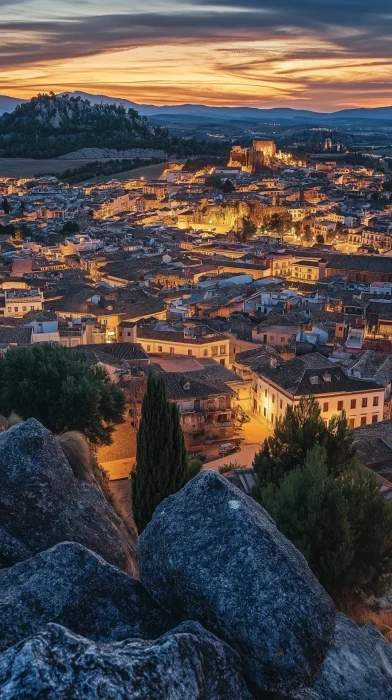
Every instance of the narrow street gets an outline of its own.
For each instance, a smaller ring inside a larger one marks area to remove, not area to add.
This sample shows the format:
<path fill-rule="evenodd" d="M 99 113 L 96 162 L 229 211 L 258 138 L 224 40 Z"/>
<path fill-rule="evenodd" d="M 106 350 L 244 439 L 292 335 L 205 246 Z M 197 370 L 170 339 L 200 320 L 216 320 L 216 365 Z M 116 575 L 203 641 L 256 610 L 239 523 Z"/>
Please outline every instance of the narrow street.
<path fill-rule="evenodd" d="M 254 417 L 253 414 L 249 413 L 250 421 L 243 424 L 242 429 L 237 432 L 235 438 L 244 438 L 241 442 L 241 450 L 225 457 L 219 457 L 219 443 L 212 445 L 206 446 L 203 450 L 207 456 L 207 460 L 203 466 L 203 470 L 210 469 L 218 471 L 221 466 L 230 462 L 236 462 L 242 465 L 251 466 L 255 454 L 259 449 L 264 440 L 272 434 L 270 429 Z"/>

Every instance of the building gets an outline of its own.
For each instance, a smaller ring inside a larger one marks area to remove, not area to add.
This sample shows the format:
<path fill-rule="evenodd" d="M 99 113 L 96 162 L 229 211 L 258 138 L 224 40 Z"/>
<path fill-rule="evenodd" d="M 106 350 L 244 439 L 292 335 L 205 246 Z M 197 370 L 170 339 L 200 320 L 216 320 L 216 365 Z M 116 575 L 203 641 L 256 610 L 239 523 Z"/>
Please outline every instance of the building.
<path fill-rule="evenodd" d="M 283 417 L 288 406 L 298 405 L 301 397 L 313 395 L 320 405 L 322 418 L 327 425 L 333 416 L 345 410 L 350 428 L 354 428 L 383 420 L 384 400 L 385 388 L 376 382 L 347 376 L 340 367 L 316 352 L 284 362 L 272 356 L 269 364 L 253 370 L 252 392 L 253 396 L 253 412 L 269 426 L 273 426 L 278 418 Z"/>
<path fill-rule="evenodd" d="M 233 146 L 231 150 L 228 165 L 228 167 L 241 168 L 241 171 L 253 174 L 261 171 L 263 166 L 270 164 L 276 154 L 276 143 L 272 140 L 254 140 L 252 146 L 248 148 L 243 148 L 240 146 Z"/>
<path fill-rule="evenodd" d="M 11 317 L 20 318 L 32 311 L 41 311 L 43 307 L 43 293 L 37 288 L 26 289 L 20 288 L 14 289 L 5 289 L 4 310 L 4 317 Z"/>
<path fill-rule="evenodd" d="M 197 358 L 211 358 L 223 365 L 227 367 L 230 365 L 230 338 L 221 333 L 216 332 L 207 326 L 186 328 L 182 330 L 175 330 L 175 328 L 170 328 L 169 324 L 165 324 L 166 329 L 163 330 L 156 326 L 139 325 L 137 328 L 137 341 L 148 354 L 161 354 L 184 355 Z"/>
<path fill-rule="evenodd" d="M 299 260 L 292 263 L 292 270 L 291 274 L 292 278 L 309 282 L 316 282 L 326 276 L 327 263 L 322 260 L 316 260 L 307 259 L 303 260 Z"/>

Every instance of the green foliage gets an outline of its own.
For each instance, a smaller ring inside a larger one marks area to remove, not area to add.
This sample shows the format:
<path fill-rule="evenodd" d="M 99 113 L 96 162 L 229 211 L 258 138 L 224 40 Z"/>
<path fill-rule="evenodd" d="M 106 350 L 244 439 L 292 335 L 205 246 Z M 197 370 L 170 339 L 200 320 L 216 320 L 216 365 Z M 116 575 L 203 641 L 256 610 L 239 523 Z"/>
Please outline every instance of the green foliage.
<path fill-rule="evenodd" d="M 222 474 L 228 473 L 232 471 L 237 470 L 246 469 L 248 465 L 236 463 L 238 462 L 236 461 L 232 462 L 226 463 L 225 464 L 218 468 L 219 473 Z"/>
<path fill-rule="evenodd" d="M 0 117 L 0 150 L 3 157 L 53 158 L 83 148 L 114 148 L 120 150 L 134 148 L 154 148 L 161 149 L 180 158 L 196 155 L 220 155 L 228 153 L 229 147 L 227 143 L 208 142 L 171 136 L 166 128 L 158 127 L 150 127 L 147 118 L 140 116 L 136 110 L 105 103 L 91 105 L 89 101 L 78 97 L 51 93 L 39 95 L 16 107 L 12 113 L 6 113 Z"/>
<path fill-rule="evenodd" d="M 265 440 L 260 450 L 255 456 L 253 463 L 259 481 L 256 489 L 263 488 L 271 484 L 278 485 L 286 473 L 291 471 L 304 463 L 308 451 L 315 445 L 320 445 L 325 447 L 327 451 L 328 467 L 332 472 L 339 474 L 347 464 L 351 462 L 355 453 L 353 446 L 353 434 L 348 428 L 346 417 L 344 413 L 334 416 L 327 427 L 321 417 L 321 409 L 314 397 L 302 397 L 298 405 L 288 407 L 284 417 L 276 421 L 273 435 Z"/>
<path fill-rule="evenodd" d="M 189 481 L 200 473 L 202 466 L 202 461 L 195 455 L 189 455 L 187 458 L 187 471 L 186 482 Z"/>
<path fill-rule="evenodd" d="M 111 159 L 103 161 L 99 161 L 87 162 L 77 168 L 65 170 L 59 177 L 68 184 L 74 184 L 92 179 L 129 171 L 146 165 L 146 160 L 138 158 L 132 159 Z M 162 158 L 153 158 L 148 161 L 148 164 L 155 164 L 163 162 Z"/>
<path fill-rule="evenodd" d="M 66 234 L 70 234 L 79 232 L 79 226 L 77 222 L 73 221 L 67 221 L 63 226 L 61 230 L 61 233 Z"/>
<path fill-rule="evenodd" d="M 209 175 L 205 180 L 205 186 L 212 189 L 219 189 L 219 190 L 223 189 L 223 183 L 220 177 L 216 175 Z"/>
<path fill-rule="evenodd" d="M 231 193 L 235 191 L 235 187 L 231 181 L 232 180 L 227 179 L 223 182 L 222 189 L 223 193 Z"/>
<path fill-rule="evenodd" d="M 25 347 L 21 346 L 10 350 L 0 362 L 0 412 L 4 415 L 9 415 L 13 410 L 24 419 L 34 417 L 55 434 L 70 430 L 79 430 L 94 444 L 110 444 L 115 426 L 123 422 L 123 415 L 125 408 L 125 400 L 123 392 L 112 383 L 103 367 L 88 367 L 81 355 L 53 343 L 41 343 Z"/>
<path fill-rule="evenodd" d="M 323 244 L 325 243 L 324 236 L 322 234 L 318 234 L 316 237 L 316 242 L 319 244 Z"/>
<path fill-rule="evenodd" d="M 132 475 L 132 503 L 134 520 L 139 533 L 143 531 L 150 521 L 157 506 L 168 496 L 175 493 L 185 485 L 187 478 L 187 463 L 184 439 L 180 423 L 178 409 L 176 405 L 167 401 L 163 379 L 158 375 L 150 374 L 143 402 L 141 422 L 137 438 L 137 450 L 135 470 Z"/>
<path fill-rule="evenodd" d="M 363 599 L 372 595 L 380 596 L 390 589 L 392 582 L 392 505 L 385 501 L 380 493 L 378 479 L 368 470 L 352 463 L 344 472 L 337 476 L 330 469 L 327 450 L 319 444 L 307 451 L 304 465 L 286 474 L 278 487 L 272 484 L 260 490 L 259 501 L 275 521 L 279 529 L 305 556 L 312 570 L 340 607 L 345 607 L 356 599 Z"/>
<path fill-rule="evenodd" d="M 4 199 L 2 201 L 2 208 L 5 215 L 8 215 L 10 212 L 10 205 L 7 198 L 5 196 Z"/>
<path fill-rule="evenodd" d="M 310 225 L 308 224 L 306 224 L 303 228 L 303 240 L 307 242 L 309 242 L 312 240 L 313 236 Z"/>

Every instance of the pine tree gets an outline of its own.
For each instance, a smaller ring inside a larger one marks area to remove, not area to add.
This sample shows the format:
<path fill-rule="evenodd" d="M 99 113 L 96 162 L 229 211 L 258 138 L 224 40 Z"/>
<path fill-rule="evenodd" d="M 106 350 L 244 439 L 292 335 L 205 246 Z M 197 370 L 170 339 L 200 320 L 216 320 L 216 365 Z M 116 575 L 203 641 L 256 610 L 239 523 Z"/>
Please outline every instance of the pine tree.
<path fill-rule="evenodd" d="M 380 596 L 390 589 L 392 584 L 392 506 L 381 495 L 377 478 L 369 470 L 353 463 L 340 475 L 332 474 L 328 467 L 328 456 L 325 447 L 316 446 L 307 453 L 304 465 L 286 474 L 279 486 L 271 484 L 260 491 L 260 502 L 275 521 L 279 529 L 305 556 L 311 569 L 339 606 L 348 610 L 354 601 L 359 602 L 372 595 Z"/>
<path fill-rule="evenodd" d="M 255 456 L 253 465 L 258 477 L 255 495 L 257 499 L 257 490 L 271 484 L 278 485 L 286 473 L 303 464 L 308 450 L 315 445 L 320 445 L 326 447 L 328 469 L 338 474 L 353 458 L 355 453 L 352 445 L 353 439 L 352 434 L 348 427 L 345 415 L 334 416 L 327 427 L 321 417 L 321 409 L 314 397 L 302 397 L 298 405 L 288 407 L 285 415 L 282 419 L 278 419 L 275 425 L 274 434 L 265 440 L 260 450 Z"/>
<path fill-rule="evenodd" d="M 177 405 L 167 402 L 164 381 L 159 375 L 150 374 L 143 402 L 141 422 L 137 438 L 137 447 L 136 464 L 132 479 L 132 501 L 134 521 L 140 534 L 150 521 L 157 506 L 167 497 L 183 487 L 187 478 L 187 465 L 184 439 L 180 423 Z"/>

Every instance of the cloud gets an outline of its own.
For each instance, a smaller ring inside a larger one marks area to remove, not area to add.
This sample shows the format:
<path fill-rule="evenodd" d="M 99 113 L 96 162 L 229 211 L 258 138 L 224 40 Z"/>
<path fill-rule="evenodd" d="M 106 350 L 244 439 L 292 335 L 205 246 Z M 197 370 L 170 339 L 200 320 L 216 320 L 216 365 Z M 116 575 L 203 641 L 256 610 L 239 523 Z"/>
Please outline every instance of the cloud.
<path fill-rule="evenodd" d="M 155 91 L 156 99 L 161 101 L 165 89 L 169 100 L 173 93 L 167 82 L 165 69 L 160 77 L 156 59 L 150 59 L 150 54 L 161 49 L 162 63 L 170 64 L 174 73 L 178 70 L 175 55 L 166 56 L 164 46 L 178 47 L 178 55 L 182 58 L 186 48 L 189 53 L 189 69 L 195 84 L 186 90 L 196 95 L 203 94 L 203 87 L 211 78 L 211 88 L 219 98 L 220 90 L 217 84 L 220 80 L 230 100 L 264 99 L 269 88 L 272 98 L 280 93 L 290 100 L 294 95 L 303 100 L 308 90 L 317 90 L 319 100 L 324 84 L 329 104 L 332 98 L 331 85 L 335 84 L 338 94 L 345 83 L 347 99 L 352 94 L 357 99 L 360 92 L 357 72 L 361 65 L 363 70 L 362 88 L 364 93 L 380 96 L 388 93 L 388 79 L 392 78 L 392 13 L 391 0 L 289 0 L 200 0 L 196 3 L 178 0 L 171 3 L 170 10 L 158 0 L 151 4 L 149 12 L 142 10 L 141 0 L 114 0 L 111 12 L 105 13 L 106 2 L 96 0 L 74 3 L 58 0 L 54 7 L 45 0 L 20 1 L 12 19 L 9 10 L 0 16 L 1 45 L 0 50 L 0 72 L 3 84 L 11 83 L 15 72 L 35 73 L 28 77 L 16 78 L 15 88 L 39 84 L 40 75 L 57 69 L 61 75 L 56 77 L 63 86 L 76 59 L 83 66 L 88 57 L 119 54 L 116 73 L 120 73 L 124 52 L 131 50 L 138 52 L 139 63 L 131 67 L 127 64 L 129 86 L 143 78 Z M 111 61 L 103 70 L 98 87 L 102 91 L 104 85 L 117 85 Z M 180 66 L 181 78 L 185 87 L 184 66 Z M 81 77 L 80 87 L 85 90 L 89 86 Z M 8 5 L 8 0 L 0 0 L 0 7 Z M 20 12 L 20 4 L 26 8 L 26 12 Z M 244 86 L 238 85 L 243 78 Z"/>

